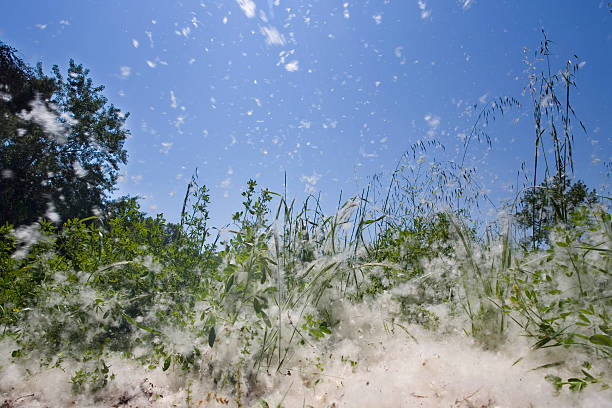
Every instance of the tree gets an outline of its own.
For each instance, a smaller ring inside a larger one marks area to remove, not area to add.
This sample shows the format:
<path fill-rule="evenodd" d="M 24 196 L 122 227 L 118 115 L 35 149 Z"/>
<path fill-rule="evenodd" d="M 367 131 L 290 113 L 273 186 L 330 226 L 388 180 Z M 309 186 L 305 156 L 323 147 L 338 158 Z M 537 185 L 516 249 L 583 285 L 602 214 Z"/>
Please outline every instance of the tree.
<path fill-rule="evenodd" d="M 105 86 L 94 86 L 88 70 L 71 60 L 65 79 L 56 65 L 52 69 L 54 77 L 44 75 L 40 62 L 35 71 L 16 56 L 16 50 L 0 42 L 0 114 L 2 118 L 0 125 L 0 224 L 7 222 L 18 225 L 34 222 L 44 216 L 53 221 L 90 216 L 96 209 L 102 207 L 109 193 L 114 190 L 118 175 L 119 166 L 127 162 L 127 153 L 123 145 L 130 132 L 123 127 L 129 114 L 124 114 L 112 104 L 107 105 L 107 100 L 101 93 Z"/>
<path fill-rule="evenodd" d="M 548 242 L 548 229 L 558 223 L 569 223 L 569 214 L 582 205 L 594 204 L 597 200 L 595 189 L 590 191 L 582 181 L 578 181 L 572 185 L 568 178 L 563 178 L 564 186 L 562 186 L 559 177 L 543 181 L 538 187 L 528 189 L 521 198 L 521 210 L 516 212 L 515 216 L 518 223 L 526 229 L 532 229 L 532 234 L 529 239 L 535 248 L 536 247 Z"/>

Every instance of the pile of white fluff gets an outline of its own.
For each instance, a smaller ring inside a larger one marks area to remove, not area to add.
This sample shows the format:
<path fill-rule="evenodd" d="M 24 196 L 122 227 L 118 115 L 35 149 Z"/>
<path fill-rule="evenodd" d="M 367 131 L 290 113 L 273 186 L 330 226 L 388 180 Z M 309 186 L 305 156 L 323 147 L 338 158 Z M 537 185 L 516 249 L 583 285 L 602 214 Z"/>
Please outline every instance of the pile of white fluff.
<path fill-rule="evenodd" d="M 149 371 L 136 362 L 118 358 L 106 360 L 116 378 L 95 397 L 71 394 L 70 367 L 66 363 L 64 369 L 40 369 L 34 360 L 28 366 L 13 364 L 8 357 L 13 344 L 4 341 L 0 350 L 0 402 L 2 407 L 59 407 L 68 406 L 91 407 L 212 407 L 216 406 L 291 407 L 546 407 L 606 407 L 612 400 L 612 392 L 594 384 L 578 394 L 565 389 L 556 394 L 553 386 L 545 380 L 546 369 L 533 369 L 558 360 L 560 356 L 531 351 L 527 342 L 521 341 L 503 345 L 495 351 L 485 351 L 460 331 L 447 330 L 445 334 L 431 332 L 415 326 L 401 328 L 381 319 L 381 304 L 357 305 L 341 302 L 342 322 L 327 339 L 299 349 L 289 362 L 280 372 L 268 372 L 263 368 L 250 386 L 243 384 L 243 396 L 239 400 L 229 387 L 218 390 L 203 370 L 198 376 L 187 377 L 178 369 Z M 202 358 L 215 360 L 227 351 L 222 340 Z M 581 364 L 580 355 L 572 363 L 565 354 L 567 367 Z"/>

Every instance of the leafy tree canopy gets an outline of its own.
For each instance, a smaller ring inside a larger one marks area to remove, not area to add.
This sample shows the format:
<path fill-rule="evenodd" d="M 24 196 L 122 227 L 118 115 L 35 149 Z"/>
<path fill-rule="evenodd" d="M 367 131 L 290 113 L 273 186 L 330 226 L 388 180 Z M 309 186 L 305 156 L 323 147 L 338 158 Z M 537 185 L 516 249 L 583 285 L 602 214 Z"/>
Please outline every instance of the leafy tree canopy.
<path fill-rule="evenodd" d="M 548 229 L 560 222 L 567 223 L 569 219 L 568 215 L 582 205 L 595 203 L 597 199 L 596 190 L 589 191 L 588 187 L 580 180 L 573 184 L 565 177 L 562 183 L 557 176 L 541 183 L 538 187 L 526 190 L 521 199 L 521 209 L 515 213 L 517 222 L 526 229 L 531 229 L 532 233 L 530 240 L 536 247 L 548 242 Z"/>
<path fill-rule="evenodd" d="M 34 70 L 26 64 L 17 56 L 14 48 L 0 42 L 0 149 L 0 224 L 7 222 L 16 225 L 31 223 L 44 216 L 53 221 L 64 220 L 75 217 L 85 218 L 102 206 L 117 182 L 119 166 L 127 162 L 127 153 L 123 146 L 129 132 L 124 126 L 128 116 L 113 105 L 101 94 L 105 86 L 95 86 L 88 76 L 89 70 L 71 60 L 65 78 L 56 65 L 52 69 L 53 77 L 45 76 L 40 62 Z"/>

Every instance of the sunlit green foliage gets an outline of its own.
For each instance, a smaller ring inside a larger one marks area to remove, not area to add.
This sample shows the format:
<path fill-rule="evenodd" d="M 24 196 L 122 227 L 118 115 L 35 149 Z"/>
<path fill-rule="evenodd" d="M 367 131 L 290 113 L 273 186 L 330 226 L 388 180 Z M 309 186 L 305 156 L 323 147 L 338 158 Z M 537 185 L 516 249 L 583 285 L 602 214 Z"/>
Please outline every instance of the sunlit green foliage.
<path fill-rule="evenodd" d="M 600 362 L 609 358 L 612 347 L 609 310 L 612 231 L 609 212 L 581 207 L 572 212 L 570 225 L 559 224 L 552 229 L 550 249 L 525 252 L 506 232 L 482 242 L 457 214 L 440 213 L 431 218 L 415 218 L 408 228 L 387 229 L 374 241 L 359 239 L 355 232 L 385 220 L 366 220 L 358 200 L 349 200 L 334 216 L 326 217 L 305 207 L 296 217 L 282 196 L 276 214 L 268 209 L 275 194 L 265 190 L 257 193 L 255 181 L 249 182 L 242 211 L 237 213 L 227 239 L 219 246 L 207 239 L 207 189 L 194 180 L 181 226 L 167 223 L 162 216 L 145 216 L 134 199 L 119 199 L 105 216 L 68 220 L 59 232 L 44 220 L 32 233 L 37 238 L 30 243 L 8 225 L 2 228 L 1 267 L 2 331 L 19 345 L 12 353 L 15 360 L 38 356 L 42 365 L 62 367 L 64 360 L 80 362 L 79 368 L 71 374 L 75 392 L 101 390 L 114 376 L 106 361 L 113 352 L 138 361 L 150 369 L 199 371 L 204 350 L 224 347 L 218 339 L 231 340 L 238 351 L 232 365 L 220 367 L 210 360 L 208 369 L 219 386 L 237 390 L 241 381 L 248 381 L 254 371 L 281 369 L 298 347 L 311 347 L 333 335 L 339 320 L 326 294 L 342 295 L 347 301 L 360 302 L 401 289 L 393 298 L 399 307 L 387 317 L 394 328 L 417 324 L 431 330 L 444 330 L 445 324 L 437 314 L 437 305 L 446 304 L 451 314 L 464 313 L 468 322 L 463 331 L 489 349 L 507 342 L 511 325 L 533 340 L 534 349 L 561 347 L 579 350 L 599 371 L 582 368 L 583 376 L 564 380 L 552 373 L 547 377 L 557 386 L 579 390 L 590 384 L 610 381 Z M 356 228 L 346 228 L 349 219 L 355 221 Z"/>

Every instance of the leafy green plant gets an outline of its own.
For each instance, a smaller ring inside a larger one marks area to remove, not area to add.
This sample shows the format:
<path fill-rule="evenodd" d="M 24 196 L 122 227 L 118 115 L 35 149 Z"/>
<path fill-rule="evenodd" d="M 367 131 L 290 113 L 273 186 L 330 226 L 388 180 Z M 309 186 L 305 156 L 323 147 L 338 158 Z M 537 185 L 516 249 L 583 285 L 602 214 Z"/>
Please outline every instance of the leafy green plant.
<path fill-rule="evenodd" d="M 589 371 L 592 367 L 592 363 L 588 362 L 584 362 L 580 370 L 582 375 L 583 376 L 569 378 L 565 380 L 555 375 L 550 374 L 545 377 L 547 381 L 551 382 L 553 384 L 557 391 L 561 390 L 563 386 L 567 385 L 570 391 L 581 391 L 586 388 L 588 384 L 594 384 L 599 382 L 599 379 L 593 376 Z M 608 387 L 606 384 L 602 384 L 604 389 Z M 603 376 L 605 374 L 600 372 L 599 376 Z"/>
<path fill-rule="evenodd" d="M 332 334 L 326 321 L 322 321 L 319 319 L 315 320 L 311 314 L 307 314 L 305 318 L 305 322 L 302 326 L 302 329 L 314 338 L 318 339 L 322 338 L 326 335 Z"/>
<path fill-rule="evenodd" d="M 508 309 L 517 311 L 523 319 L 521 324 L 527 334 L 537 339 L 534 348 L 565 346 L 581 347 L 600 355 L 609 357 L 612 350 L 612 340 L 610 329 L 610 318 L 607 311 L 610 301 L 605 282 L 609 280 L 611 256 L 610 214 L 600 211 L 590 212 L 584 207 L 573 213 L 572 221 L 576 226 L 572 228 L 556 227 L 552 235 L 553 245 L 541 256 L 536 268 L 530 267 L 526 270 L 522 263 L 516 263 L 512 279 L 513 291 Z"/>

